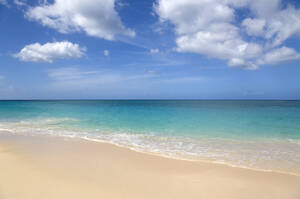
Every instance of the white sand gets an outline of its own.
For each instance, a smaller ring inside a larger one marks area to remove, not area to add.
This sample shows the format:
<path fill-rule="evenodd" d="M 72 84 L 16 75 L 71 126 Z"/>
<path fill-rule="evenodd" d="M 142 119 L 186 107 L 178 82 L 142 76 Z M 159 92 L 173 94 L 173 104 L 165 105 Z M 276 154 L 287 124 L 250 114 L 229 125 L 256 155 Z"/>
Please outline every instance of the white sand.
<path fill-rule="evenodd" d="M 117 147 L 112 145 L 85 141 L 77 139 L 70 139 L 47 137 L 41 137 L 23 136 L 0 133 L 0 199 L 63 199 L 70 198 L 74 199 L 81 198 L 91 199 L 95 198 L 130 199 L 169 199 L 183 198 L 194 199 L 267 199 L 300 199 L 300 177 L 276 173 L 255 171 L 216 164 L 184 161 L 171 159 L 135 152 L 128 149 Z"/>

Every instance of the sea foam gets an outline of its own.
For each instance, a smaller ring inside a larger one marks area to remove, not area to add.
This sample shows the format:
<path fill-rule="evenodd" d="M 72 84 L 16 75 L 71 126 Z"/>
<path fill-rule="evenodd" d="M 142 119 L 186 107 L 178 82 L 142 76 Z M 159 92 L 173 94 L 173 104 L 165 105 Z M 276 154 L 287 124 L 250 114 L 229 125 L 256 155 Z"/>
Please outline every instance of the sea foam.
<path fill-rule="evenodd" d="M 82 138 L 91 141 L 102 142 L 114 144 L 122 147 L 126 147 L 136 151 L 150 153 L 167 157 L 195 161 L 208 161 L 226 164 L 233 166 L 270 171 L 276 171 L 300 174 L 300 145 L 299 140 L 287 139 L 286 140 L 278 139 L 244 140 L 219 138 L 171 136 L 160 136 L 153 132 L 149 132 L 146 134 L 141 134 L 137 132 L 115 131 L 110 131 L 98 129 L 81 129 L 63 125 L 63 124 L 71 122 L 75 123 L 81 120 L 74 118 L 37 118 L 15 121 L 0 121 L 0 131 L 6 131 L 17 134 L 28 135 L 45 135 Z"/>

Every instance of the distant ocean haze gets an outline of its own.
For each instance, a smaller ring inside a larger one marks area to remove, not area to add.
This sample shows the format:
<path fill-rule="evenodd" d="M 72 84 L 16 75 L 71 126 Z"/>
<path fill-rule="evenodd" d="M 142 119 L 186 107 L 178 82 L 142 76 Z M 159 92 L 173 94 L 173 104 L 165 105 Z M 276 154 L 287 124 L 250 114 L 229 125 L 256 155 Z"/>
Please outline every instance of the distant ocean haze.
<path fill-rule="evenodd" d="M 72 101 L 0 101 L 0 130 L 7 131 L 14 133 L 36 135 L 48 135 L 77 137 L 100 142 L 108 142 L 122 146 L 129 147 L 134 150 L 148 152 L 175 158 L 194 160 L 205 160 L 255 169 L 270 170 L 300 174 L 300 101 L 289 101 L 221 100 L 86 100 L 76 100 Z"/>

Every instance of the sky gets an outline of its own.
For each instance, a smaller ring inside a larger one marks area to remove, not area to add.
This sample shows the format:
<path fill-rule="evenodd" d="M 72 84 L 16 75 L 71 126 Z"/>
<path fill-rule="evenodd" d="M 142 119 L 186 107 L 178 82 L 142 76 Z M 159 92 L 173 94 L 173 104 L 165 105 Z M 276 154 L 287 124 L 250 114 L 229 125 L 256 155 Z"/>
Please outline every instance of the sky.
<path fill-rule="evenodd" d="M 293 0 L 142 0 L 12 0 L 0 0 L 0 99 L 300 99 L 300 1 Z"/>

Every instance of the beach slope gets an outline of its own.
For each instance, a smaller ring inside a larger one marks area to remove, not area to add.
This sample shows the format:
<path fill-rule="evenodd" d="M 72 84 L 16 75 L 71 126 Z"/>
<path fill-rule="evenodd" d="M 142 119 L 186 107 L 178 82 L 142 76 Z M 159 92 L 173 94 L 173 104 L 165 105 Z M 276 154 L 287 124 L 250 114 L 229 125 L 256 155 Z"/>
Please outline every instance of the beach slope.
<path fill-rule="evenodd" d="M 109 144 L 92 142 L 73 138 L 58 138 L 46 136 L 24 136 L 0 133 L 0 199 L 47 199 L 84 198 L 141 199 L 154 198 L 169 199 L 196 198 L 215 199 L 219 198 L 226 199 L 270 199 L 300 199 L 300 177 L 272 172 L 264 172 L 232 167 L 219 164 L 186 161 L 170 159 L 136 152 Z"/>

